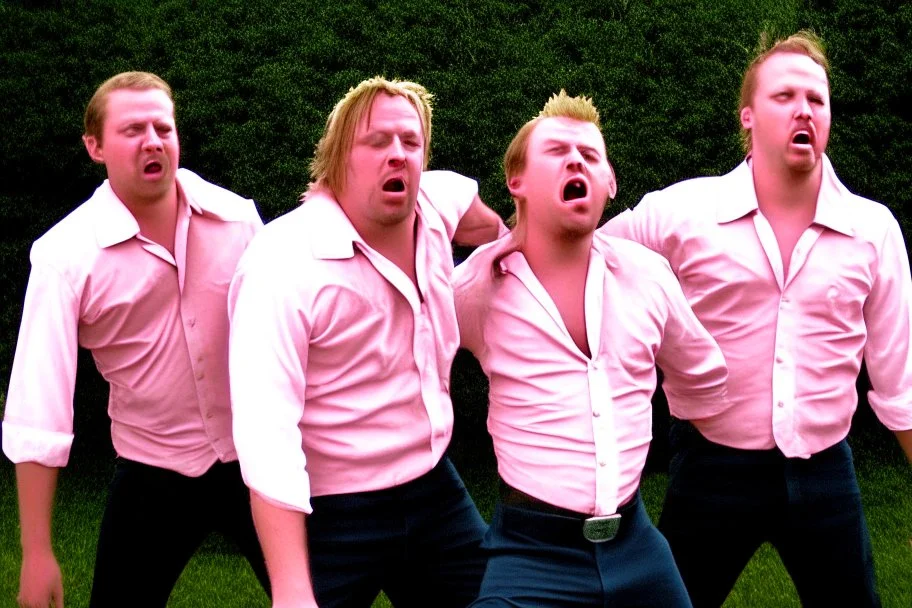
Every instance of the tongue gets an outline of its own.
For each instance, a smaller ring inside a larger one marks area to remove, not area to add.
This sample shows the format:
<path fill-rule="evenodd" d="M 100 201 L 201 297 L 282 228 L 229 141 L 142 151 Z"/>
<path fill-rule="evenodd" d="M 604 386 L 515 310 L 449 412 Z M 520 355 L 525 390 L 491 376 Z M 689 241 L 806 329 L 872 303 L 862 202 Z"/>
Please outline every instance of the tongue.
<path fill-rule="evenodd" d="M 147 174 L 157 173 L 161 171 L 161 166 L 158 162 L 154 162 L 149 164 L 144 168 L 144 172 Z"/>

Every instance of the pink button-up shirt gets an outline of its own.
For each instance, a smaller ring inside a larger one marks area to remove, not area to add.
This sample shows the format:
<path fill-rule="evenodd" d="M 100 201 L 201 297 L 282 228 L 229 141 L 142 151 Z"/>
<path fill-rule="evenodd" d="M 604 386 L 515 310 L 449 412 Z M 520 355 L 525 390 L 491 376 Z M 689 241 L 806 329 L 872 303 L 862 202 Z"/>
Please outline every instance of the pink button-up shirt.
<path fill-rule="evenodd" d="M 417 206 L 416 257 L 417 289 L 404 272 L 365 243 L 337 203 L 326 192 L 311 193 L 303 205 L 266 226 L 241 259 L 229 295 L 231 321 L 230 360 L 235 440 L 244 478 L 249 487 L 274 504 L 311 513 L 310 496 L 384 489 L 415 479 L 435 467 L 451 439 L 453 415 L 449 392 L 450 368 L 459 341 L 450 278 L 453 267 L 451 241 L 457 225 L 477 194 L 477 183 L 454 173 L 435 171 L 422 174 Z"/>
<path fill-rule="evenodd" d="M 747 161 L 725 176 L 689 180 L 647 195 L 637 207 L 614 218 L 600 231 L 640 242 L 667 257 L 696 314 L 721 346 L 730 369 L 728 394 L 735 406 L 716 416 L 694 422 L 703 435 L 714 442 L 743 449 L 767 449 L 778 446 L 786 456 L 807 458 L 846 437 L 857 402 L 855 383 L 864 356 L 873 388 L 868 397 L 877 417 L 891 430 L 912 429 L 912 353 L 909 348 L 912 324 L 912 284 L 907 253 L 898 224 L 886 207 L 850 193 L 836 176 L 827 157 L 814 222 L 797 240 L 786 275 L 771 225 L 759 211 L 750 167 Z"/>
<path fill-rule="evenodd" d="M 556 306 L 519 251 L 499 261 L 502 274 L 492 279 L 491 263 L 504 240 L 480 248 L 454 272 L 454 286 L 462 345 L 475 354 L 490 382 L 488 428 L 493 439 L 500 475 L 509 485 L 546 502 L 579 512 L 601 515 L 613 513 L 636 493 L 652 435 L 651 398 L 656 386 L 656 364 L 663 368 L 665 392 L 675 396 L 672 412 L 682 418 L 715 415 L 728 406 L 724 389 L 727 373 L 722 353 L 692 312 L 666 261 L 637 243 L 607 237 L 592 246 L 585 289 L 586 332 L 592 358 L 583 354 L 573 341 Z"/>
<path fill-rule="evenodd" d="M 33 461 L 53 468 L 66 465 L 73 438 L 73 399 L 78 345 L 91 350 L 98 369 L 110 386 L 109 405 L 113 446 L 119 456 L 193 476 L 201 475 L 217 460 L 236 460 L 231 431 L 228 376 L 228 336 L 227 293 L 231 275 L 245 246 L 262 224 L 253 202 L 207 182 L 183 168 L 176 173 L 181 195 L 173 257 L 165 248 L 142 237 L 134 217 L 113 192 L 107 181 L 85 202 L 34 243 L 31 253 L 32 265 L 3 423 L 3 450 L 13 462 Z"/>

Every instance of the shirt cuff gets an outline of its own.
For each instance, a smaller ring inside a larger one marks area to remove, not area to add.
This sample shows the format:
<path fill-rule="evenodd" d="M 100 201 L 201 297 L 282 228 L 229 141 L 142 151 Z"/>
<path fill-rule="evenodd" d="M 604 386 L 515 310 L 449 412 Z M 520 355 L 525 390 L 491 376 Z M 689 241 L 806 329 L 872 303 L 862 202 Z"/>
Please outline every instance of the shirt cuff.
<path fill-rule="evenodd" d="M 873 391 L 868 391 L 868 400 L 876 416 L 885 427 L 892 431 L 902 431 L 912 429 L 912 393 L 905 393 L 893 398 L 883 398 Z"/>
<path fill-rule="evenodd" d="M 73 433 L 67 433 L 43 430 L 14 423 L 3 421 L 2 426 L 2 448 L 7 457 L 14 463 L 35 462 L 44 466 L 57 468 L 66 466 L 74 437 Z"/>

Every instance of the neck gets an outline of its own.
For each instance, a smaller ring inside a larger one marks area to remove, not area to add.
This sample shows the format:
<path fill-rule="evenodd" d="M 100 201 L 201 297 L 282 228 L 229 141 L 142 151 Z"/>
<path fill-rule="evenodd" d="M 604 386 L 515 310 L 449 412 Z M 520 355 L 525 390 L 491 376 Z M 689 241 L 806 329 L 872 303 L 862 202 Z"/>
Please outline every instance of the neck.
<path fill-rule="evenodd" d="M 557 239 L 550 235 L 537 234 L 533 231 L 527 231 L 521 250 L 534 273 L 539 277 L 575 269 L 588 269 L 588 264 L 593 235 L 589 233 L 582 237 L 570 239 Z"/>
<path fill-rule="evenodd" d="M 755 190 L 761 211 L 772 208 L 784 210 L 815 209 L 822 179 L 822 162 L 818 163 L 811 171 L 794 171 L 784 167 L 775 167 L 760 158 L 754 158 L 751 164 Z"/>

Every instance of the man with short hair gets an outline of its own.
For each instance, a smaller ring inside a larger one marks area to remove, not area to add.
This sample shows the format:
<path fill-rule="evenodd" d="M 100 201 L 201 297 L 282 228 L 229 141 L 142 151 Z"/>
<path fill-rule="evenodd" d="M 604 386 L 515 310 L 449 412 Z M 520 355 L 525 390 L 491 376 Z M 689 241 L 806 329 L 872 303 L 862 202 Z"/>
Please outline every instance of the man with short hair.
<path fill-rule="evenodd" d="M 230 289 L 231 342 L 230 359 L 234 431 L 244 477 L 252 492 L 252 509 L 272 580 L 275 606 L 369 606 L 382 588 L 395 606 L 467 606 L 476 596 L 485 565 L 478 547 L 486 526 L 445 453 L 451 439 L 453 414 L 449 393 L 450 367 L 459 342 L 450 278 L 453 267 L 451 241 L 471 245 L 493 240 L 504 226 L 499 217 L 479 200 L 475 181 L 450 172 L 427 171 L 431 134 L 431 95 L 419 84 L 376 77 L 354 86 L 332 110 L 311 167 L 313 180 L 300 207 L 269 224 L 253 242 L 240 263 Z"/>
<path fill-rule="evenodd" d="M 686 181 L 647 195 L 637 207 L 611 220 L 602 232 L 630 238 L 662 254 L 669 261 L 698 317 L 721 346 L 730 369 L 729 395 L 734 407 L 713 417 L 672 424 L 669 486 L 659 527 L 667 537 L 695 606 L 720 606 L 756 549 L 766 541 L 776 548 L 805 606 L 878 606 L 871 549 L 847 437 L 857 403 L 856 380 L 864 357 L 873 388 L 868 398 L 879 420 L 894 432 L 912 462 L 912 283 L 902 232 L 887 207 L 850 193 L 838 179 L 825 153 L 831 122 L 828 65 L 818 38 L 801 31 L 758 54 L 744 74 L 739 115 L 748 159 L 728 175 Z"/>
<path fill-rule="evenodd" d="M 616 191 L 615 177 L 607 158 L 597 110 L 586 97 L 569 97 L 563 91 L 550 99 L 539 116 L 522 127 L 507 150 L 504 163 L 508 188 L 516 204 L 516 225 L 511 235 L 477 250 L 453 275 L 462 345 L 474 353 L 490 382 L 488 425 L 494 444 L 501 481 L 500 499 L 485 544 L 490 556 L 477 606 L 619 606 L 690 607 L 690 603 L 667 544 L 647 516 L 637 490 L 651 439 L 651 398 L 656 386 L 656 364 L 664 370 L 666 392 L 678 396 L 673 413 L 684 418 L 715 415 L 726 407 L 724 389 L 727 373 L 720 349 L 695 318 L 665 260 L 638 244 L 608 237 L 595 244 L 592 237 L 608 200 Z"/>
<path fill-rule="evenodd" d="M 171 88 L 155 74 L 127 71 L 101 84 L 86 108 L 84 144 L 92 160 L 105 166 L 108 178 L 90 198 L 33 244 L 31 271 L 3 423 L 3 451 L 16 464 L 23 554 L 19 606 L 64 606 L 60 569 L 51 546 L 51 515 L 58 468 L 66 465 L 73 439 L 73 398 L 78 347 L 88 348 L 110 388 L 109 409 L 113 446 L 119 456 L 100 529 L 90 606 L 164 606 L 179 574 L 210 531 L 219 530 L 236 541 L 267 590 L 268 580 L 249 510 L 249 493 L 242 482 L 231 435 L 229 395 L 227 289 L 233 269 L 247 243 L 262 225 L 254 204 L 179 167 L 179 147 Z"/>

